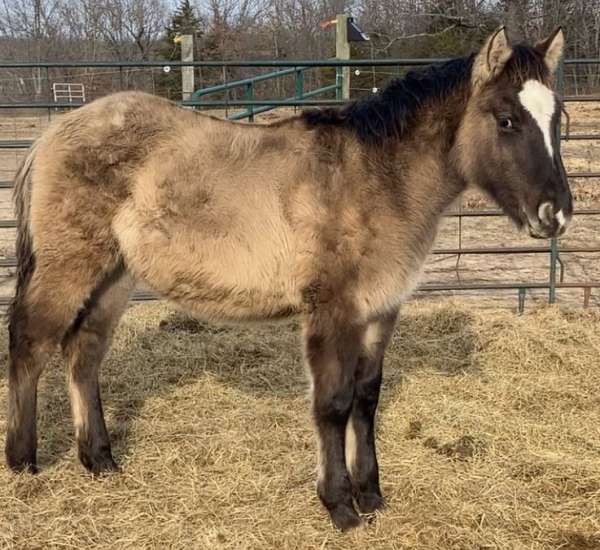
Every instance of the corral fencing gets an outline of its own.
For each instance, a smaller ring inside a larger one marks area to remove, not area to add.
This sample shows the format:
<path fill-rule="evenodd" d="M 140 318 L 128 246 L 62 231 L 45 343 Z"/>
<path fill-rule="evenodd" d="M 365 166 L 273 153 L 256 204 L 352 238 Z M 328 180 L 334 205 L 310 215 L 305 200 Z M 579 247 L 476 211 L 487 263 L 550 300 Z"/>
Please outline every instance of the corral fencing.
<path fill-rule="evenodd" d="M 159 61 L 131 62 L 24 62 L 0 63 L 0 69 L 64 69 L 111 69 L 118 71 L 146 68 L 165 69 L 189 67 L 202 68 L 221 68 L 225 77 L 223 84 L 195 92 L 190 100 L 177 102 L 183 106 L 206 109 L 223 109 L 227 118 L 238 119 L 245 118 L 252 119 L 255 114 L 279 107 L 297 107 L 342 105 L 346 102 L 339 98 L 339 69 L 343 67 L 383 67 L 394 68 L 400 73 L 402 68 L 422 66 L 445 61 L 444 59 L 355 59 L 351 60 L 245 61 L 163 62 Z M 599 280 L 570 282 L 564 282 L 565 266 L 562 256 L 570 254 L 585 254 L 600 253 L 600 246 L 572 247 L 560 246 L 557 239 L 552 239 L 548 245 L 508 247 L 463 247 L 434 249 L 431 254 L 456 256 L 458 261 L 462 256 L 500 254 L 545 254 L 549 260 L 547 282 L 482 282 L 447 284 L 425 284 L 419 287 L 420 292 L 437 291 L 493 291 L 510 290 L 517 291 L 519 312 L 523 310 L 528 290 L 537 289 L 548 290 L 548 303 L 555 303 L 557 289 L 582 289 L 584 307 L 589 306 L 592 290 L 600 288 Z M 295 77 L 295 93 L 293 98 L 275 99 L 271 98 L 257 99 L 254 94 L 257 82 L 289 75 Z M 564 95 L 564 75 L 567 68 L 582 65 L 600 65 L 600 59 L 571 59 L 563 61 L 558 71 L 557 90 L 565 102 L 600 102 L 600 95 Z M 21 102 L 0 102 L 0 110 L 50 110 L 76 108 L 84 104 L 80 102 L 25 101 Z M 336 83 L 310 91 L 303 90 L 303 75 L 308 69 L 317 67 L 336 69 Z M 241 80 L 227 81 L 226 70 L 231 67 L 256 68 L 280 68 L 276 72 Z M 460 210 L 446 213 L 460 220 L 473 217 L 500 217 L 505 215 L 499 210 Z M 2 140 L 0 149 L 27 149 L 33 143 L 29 140 Z M 600 140 L 600 130 L 596 133 L 560 135 L 561 140 Z M 580 171 L 567 174 L 570 179 L 600 178 L 600 171 Z M 585 208 L 574 211 L 576 216 L 600 216 L 600 209 Z M 0 268 L 16 268 L 16 259 L 12 257 L 0 258 Z M 137 291 L 132 300 L 141 301 L 156 298 L 152 293 Z M 16 228 L 16 220 L 0 218 L 0 229 Z M 231 97 L 232 91 L 241 87 L 246 90 L 242 97 Z M 327 94 L 334 91 L 336 97 L 314 100 L 315 95 Z M 219 93 L 223 98 L 215 100 L 207 100 L 206 95 Z M 12 188 L 12 181 L 1 181 L 0 188 Z M 0 298 L 0 306 L 7 306 L 9 298 Z M 244 112 L 230 112 L 236 108 L 245 108 Z"/>

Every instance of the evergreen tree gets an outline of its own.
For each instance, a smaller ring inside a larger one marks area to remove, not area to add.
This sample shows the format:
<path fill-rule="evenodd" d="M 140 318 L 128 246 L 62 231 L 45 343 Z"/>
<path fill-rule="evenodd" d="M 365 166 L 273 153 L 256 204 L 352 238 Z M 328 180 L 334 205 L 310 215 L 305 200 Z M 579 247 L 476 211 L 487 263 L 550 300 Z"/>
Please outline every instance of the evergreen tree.
<path fill-rule="evenodd" d="M 192 7 L 190 0 L 181 0 L 181 3 L 174 13 L 169 24 L 166 29 L 166 40 L 173 43 L 173 40 L 179 35 L 191 34 L 196 37 L 202 34 L 203 20 L 196 15 L 193 5 Z"/>
<path fill-rule="evenodd" d="M 159 57 L 168 60 L 179 61 L 181 58 L 181 46 L 176 40 L 178 36 L 190 34 L 194 36 L 194 48 L 195 46 L 194 58 L 199 59 L 199 52 L 198 45 L 203 34 L 204 22 L 201 18 L 197 16 L 194 8 L 189 0 L 182 0 L 172 15 L 169 23 L 165 29 L 165 35 L 158 50 Z M 158 80 L 157 85 L 157 92 L 172 99 L 181 99 L 181 72 L 178 70 L 174 70 L 167 74 L 162 74 Z"/>

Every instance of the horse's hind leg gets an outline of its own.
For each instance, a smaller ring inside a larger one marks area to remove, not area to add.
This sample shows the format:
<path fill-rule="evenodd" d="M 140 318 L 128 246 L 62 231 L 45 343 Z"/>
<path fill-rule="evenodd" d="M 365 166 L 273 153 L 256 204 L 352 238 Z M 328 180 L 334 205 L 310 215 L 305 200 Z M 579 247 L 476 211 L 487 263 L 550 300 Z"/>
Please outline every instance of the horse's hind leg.
<path fill-rule="evenodd" d="M 9 323 L 9 370 L 8 412 L 5 450 L 8 467 L 16 471 L 26 470 L 33 473 L 37 472 L 36 449 L 37 445 L 36 426 L 37 386 L 39 378 L 47 361 L 59 343 L 60 335 L 54 333 L 50 325 L 40 323 L 35 307 L 27 306 L 21 302 L 13 306 Z"/>
<path fill-rule="evenodd" d="M 362 331 L 360 327 L 353 326 L 347 319 L 336 320 L 336 316 L 325 312 L 312 314 L 305 324 L 304 334 L 306 359 L 312 375 L 313 387 L 313 411 L 319 439 L 319 474 L 317 486 L 318 496 L 327 509 L 335 526 L 343 530 L 356 526 L 360 523 L 359 517 L 354 508 L 352 498 L 352 488 L 345 462 L 345 432 L 353 401 L 355 372 L 358 360 L 359 346 Z"/>
<path fill-rule="evenodd" d="M 113 332 L 126 306 L 133 285 L 129 276 L 117 273 L 108 279 L 94 292 L 77 322 L 67 334 L 62 343 L 63 352 L 68 364 L 69 391 L 79 459 L 86 468 L 96 474 L 105 471 L 111 471 L 119 469 L 112 457 L 110 442 L 104 419 L 98 379 L 98 370 L 110 343 Z"/>
<path fill-rule="evenodd" d="M 359 509 L 362 513 L 370 513 L 384 505 L 380 488 L 378 466 L 376 454 L 374 421 L 379 398 L 384 354 L 395 324 L 397 310 L 377 320 L 369 324 L 363 336 L 356 375 L 355 393 L 351 412 L 346 431 L 346 460 L 352 483 L 354 495 Z"/>
<path fill-rule="evenodd" d="M 39 378 L 47 361 L 57 347 L 85 301 L 97 284 L 98 272 L 90 269 L 77 269 L 76 263 L 66 261 L 61 265 L 38 267 L 20 284 L 10 313 L 9 326 L 9 382 L 7 432 L 5 452 L 8 465 L 14 470 L 36 471 L 36 418 L 37 386 Z"/>

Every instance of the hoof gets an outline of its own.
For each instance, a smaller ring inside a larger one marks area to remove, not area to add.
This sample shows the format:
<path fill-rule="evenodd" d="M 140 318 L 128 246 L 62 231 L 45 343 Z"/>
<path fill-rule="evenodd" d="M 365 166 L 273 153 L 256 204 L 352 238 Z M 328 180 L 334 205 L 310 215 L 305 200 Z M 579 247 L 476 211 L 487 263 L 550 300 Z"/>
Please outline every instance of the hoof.
<path fill-rule="evenodd" d="M 341 504 L 328 510 L 333 523 L 336 528 L 342 531 L 346 531 L 360 525 L 361 521 L 359 516 L 352 505 Z"/>
<path fill-rule="evenodd" d="M 385 501 L 381 494 L 373 492 L 368 493 L 360 493 L 356 495 L 356 500 L 357 506 L 361 514 L 371 514 L 378 510 L 382 509 L 385 505 Z"/>
<path fill-rule="evenodd" d="M 93 458 L 86 454 L 79 452 L 79 458 L 84 467 L 95 476 L 108 473 L 120 472 L 120 468 L 110 454 Z"/>
<path fill-rule="evenodd" d="M 36 454 L 35 452 L 24 452 L 13 449 L 7 447 L 5 454 L 8 467 L 15 472 L 25 472 L 33 474 L 38 473 Z"/>
<path fill-rule="evenodd" d="M 37 474 L 39 470 L 36 464 L 26 460 L 24 461 L 14 460 L 7 457 L 7 465 L 13 472 L 18 473 L 22 472 L 32 474 Z"/>

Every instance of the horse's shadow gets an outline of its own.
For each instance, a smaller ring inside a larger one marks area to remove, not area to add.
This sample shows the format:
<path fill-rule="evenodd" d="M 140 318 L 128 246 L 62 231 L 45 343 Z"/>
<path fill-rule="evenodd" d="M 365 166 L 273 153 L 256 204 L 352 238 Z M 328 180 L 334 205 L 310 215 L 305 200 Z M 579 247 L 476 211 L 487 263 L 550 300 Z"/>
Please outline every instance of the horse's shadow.
<path fill-rule="evenodd" d="M 302 359 L 297 323 L 248 327 L 226 327 L 205 324 L 173 313 L 158 322 L 150 323 L 141 331 L 126 324 L 118 333 L 114 348 L 103 364 L 101 375 L 103 396 L 113 448 L 116 459 L 135 451 L 131 427 L 150 398 L 169 396 L 188 385 L 197 383 L 204 377 L 258 398 L 277 398 L 283 408 L 287 400 L 307 397 L 308 381 Z M 452 308 L 441 308 L 432 312 L 400 317 L 387 354 L 380 411 L 396 400 L 404 377 L 409 374 L 417 376 L 424 367 L 449 376 L 467 372 L 476 375 L 478 369 L 473 355 L 479 345 L 471 314 Z M 42 467 L 55 464 L 65 456 L 75 454 L 64 368 L 56 359 L 48 368 L 40 385 L 40 403 L 38 412 L 39 462 Z"/>

